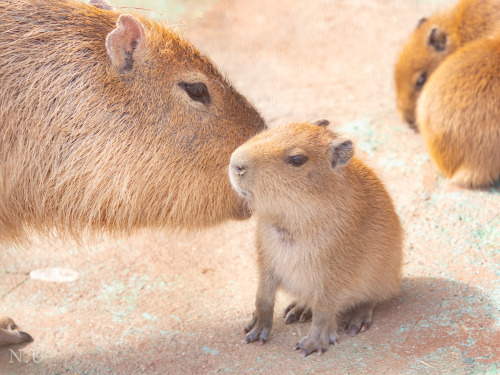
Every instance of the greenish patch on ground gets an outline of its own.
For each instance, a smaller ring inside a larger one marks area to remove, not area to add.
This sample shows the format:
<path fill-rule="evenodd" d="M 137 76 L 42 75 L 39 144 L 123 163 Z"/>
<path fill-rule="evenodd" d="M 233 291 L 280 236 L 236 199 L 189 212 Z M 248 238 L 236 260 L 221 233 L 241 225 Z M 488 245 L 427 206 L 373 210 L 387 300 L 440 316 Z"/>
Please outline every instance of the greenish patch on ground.
<path fill-rule="evenodd" d="M 201 350 L 207 354 L 214 355 L 216 355 L 220 352 L 217 350 L 209 348 L 211 347 L 206 346 L 202 346 L 201 349 Z"/>

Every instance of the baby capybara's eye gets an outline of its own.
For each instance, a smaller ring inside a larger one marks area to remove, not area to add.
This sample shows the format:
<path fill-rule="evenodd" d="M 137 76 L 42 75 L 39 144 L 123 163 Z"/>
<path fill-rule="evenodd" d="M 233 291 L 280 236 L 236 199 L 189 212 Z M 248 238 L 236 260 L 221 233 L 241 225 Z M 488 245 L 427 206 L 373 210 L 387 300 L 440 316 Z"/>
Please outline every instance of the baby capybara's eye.
<path fill-rule="evenodd" d="M 298 166 L 296 167 L 303 165 L 308 159 L 306 156 L 302 155 L 295 155 L 293 156 L 289 156 L 285 158 L 285 162 L 294 166 Z"/>
<path fill-rule="evenodd" d="M 203 83 L 199 82 L 195 83 L 179 82 L 179 86 L 186 91 L 190 98 L 196 101 L 198 101 L 206 105 L 210 104 L 210 97 L 207 86 Z"/>
<path fill-rule="evenodd" d="M 416 89 L 419 90 L 420 90 L 426 81 L 427 79 L 427 72 L 423 72 L 419 77 L 415 85 Z"/>

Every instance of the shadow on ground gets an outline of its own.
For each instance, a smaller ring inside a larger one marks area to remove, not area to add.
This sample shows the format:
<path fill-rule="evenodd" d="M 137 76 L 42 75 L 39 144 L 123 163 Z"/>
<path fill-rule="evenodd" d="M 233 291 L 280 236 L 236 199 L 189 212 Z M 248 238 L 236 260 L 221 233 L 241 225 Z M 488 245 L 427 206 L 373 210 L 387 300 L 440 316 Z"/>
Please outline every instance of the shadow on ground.
<path fill-rule="evenodd" d="M 0 349 L 0 367 L 13 374 L 63 374 L 67 373 L 88 374 L 139 373 L 195 373 L 201 369 L 206 373 L 286 372 L 295 374 L 327 372 L 342 368 L 342 373 L 371 373 L 371 369 L 403 374 L 446 373 L 451 369 L 459 373 L 475 372 L 478 368 L 494 370 L 493 357 L 498 354 L 498 344 L 500 337 L 494 322 L 495 307 L 486 295 L 478 289 L 465 284 L 438 278 L 408 278 L 403 280 L 398 298 L 376 308 L 374 324 L 369 331 L 354 338 L 342 334 L 339 346 L 333 346 L 321 357 L 313 355 L 295 362 L 298 353 L 292 351 L 293 344 L 307 332 L 310 323 L 285 325 L 277 311 L 274 328 L 268 343 L 264 346 L 242 344 L 243 335 L 242 328 L 249 316 L 241 316 L 226 322 L 222 316 L 218 321 L 204 320 L 175 331 L 170 331 L 168 327 L 153 324 L 146 327 L 134 327 L 130 334 L 134 336 L 133 345 L 112 344 L 90 352 L 70 351 L 71 355 L 50 357 L 39 348 L 36 342 L 21 348 Z M 292 359 L 294 363 L 293 369 L 286 366 Z M 215 334 L 219 340 L 212 339 Z"/>

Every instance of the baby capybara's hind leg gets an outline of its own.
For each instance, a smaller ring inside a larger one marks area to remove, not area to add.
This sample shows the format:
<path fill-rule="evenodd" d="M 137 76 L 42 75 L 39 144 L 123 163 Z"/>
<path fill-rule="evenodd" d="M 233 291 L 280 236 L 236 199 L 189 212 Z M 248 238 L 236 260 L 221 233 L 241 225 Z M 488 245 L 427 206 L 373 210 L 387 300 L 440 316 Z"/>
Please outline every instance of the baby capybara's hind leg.
<path fill-rule="evenodd" d="M 14 321 L 10 318 L 0 318 L 0 346 L 9 345 L 19 344 L 27 342 L 33 341 L 33 338 L 28 334 L 17 329 L 17 326 Z"/>
<path fill-rule="evenodd" d="M 346 331 L 346 333 L 353 337 L 355 336 L 360 332 L 365 332 L 370 326 L 372 322 L 373 311 L 376 304 L 371 302 L 369 303 L 361 304 L 353 308 L 347 312 L 343 314 L 342 321 L 340 328 L 341 331 Z"/>
<path fill-rule="evenodd" d="M 312 312 L 311 308 L 299 303 L 294 301 L 285 308 L 283 315 L 285 319 L 285 324 L 289 324 L 299 320 L 301 323 L 306 321 L 312 317 Z"/>

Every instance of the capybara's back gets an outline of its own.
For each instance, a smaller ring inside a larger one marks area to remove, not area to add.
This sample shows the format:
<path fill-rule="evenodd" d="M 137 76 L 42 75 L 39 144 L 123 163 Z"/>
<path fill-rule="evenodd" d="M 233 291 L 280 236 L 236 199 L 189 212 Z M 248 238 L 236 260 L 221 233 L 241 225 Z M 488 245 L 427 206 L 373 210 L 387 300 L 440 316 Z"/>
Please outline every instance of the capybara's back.
<path fill-rule="evenodd" d="M 469 43 L 451 56 L 436 70 L 423 91 L 417 109 L 417 124 L 434 161 L 446 177 L 451 178 L 453 182 L 465 187 L 483 187 L 491 184 L 500 178 L 500 32 L 494 37 L 485 38 Z"/>
<path fill-rule="evenodd" d="M 0 5 L 0 245 L 23 242 L 30 232 L 45 232 L 53 230 L 77 238 L 96 231 L 127 232 L 135 228 L 172 226 L 192 228 L 211 225 L 230 218 L 246 217 L 242 202 L 231 189 L 226 173 L 231 152 L 248 138 L 264 128 L 263 120 L 255 109 L 231 86 L 210 61 L 163 23 L 96 7 L 70 0 L 3 0 Z"/>
<path fill-rule="evenodd" d="M 410 36 L 399 55 L 395 69 L 395 83 L 397 99 L 397 107 L 403 119 L 413 126 L 415 125 L 417 101 L 424 86 L 438 66 L 450 55 L 456 51 L 462 46 L 472 41 L 493 34 L 500 26 L 500 0 L 459 0 L 455 5 L 434 14 L 427 19 L 423 18 L 419 22 L 416 29 Z"/>

